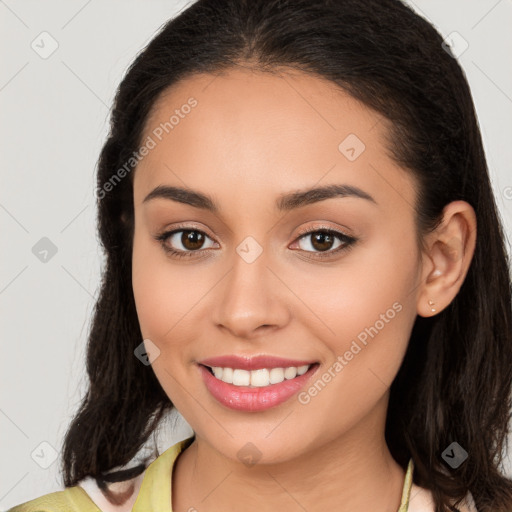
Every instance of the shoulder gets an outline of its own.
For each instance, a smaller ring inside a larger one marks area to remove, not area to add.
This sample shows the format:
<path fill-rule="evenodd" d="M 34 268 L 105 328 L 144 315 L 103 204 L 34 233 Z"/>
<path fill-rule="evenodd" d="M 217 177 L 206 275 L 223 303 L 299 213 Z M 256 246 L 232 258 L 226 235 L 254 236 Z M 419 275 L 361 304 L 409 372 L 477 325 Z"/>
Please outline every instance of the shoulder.
<path fill-rule="evenodd" d="M 411 488 L 408 512 L 435 512 L 434 502 L 431 491 L 425 488 L 419 486 L 413 483 Z M 467 495 L 461 504 L 457 505 L 457 510 L 460 512 L 477 512 L 471 493 Z"/>
<path fill-rule="evenodd" d="M 192 436 L 174 444 L 155 458 L 145 459 L 145 467 L 128 465 L 109 473 L 99 483 L 95 478 L 87 477 L 80 481 L 77 486 L 71 487 L 61 491 L 51 493 L 11 508 L 6 512 L 129 512 L 133 510 L 134 504 L 138 503 L 138 510 L 154 510 L 150 507 L 143 507 L 147 503 L 151 503 L 155 496 L 155 489 L 159 489 L 157 494 L 163 495 L 170 494 L 169 477 L 172 473 L 173 465 L 179 453 L 191 443 L 196 436 Z"/>
<path fill-rule="evenodd" d="M 6 512 L 101 512 L 99 508 L 92 502 L 85 491 L 78 486 L 68 488 L 63 491 L 59 491 L 47 494 L 16 506 Z"/>

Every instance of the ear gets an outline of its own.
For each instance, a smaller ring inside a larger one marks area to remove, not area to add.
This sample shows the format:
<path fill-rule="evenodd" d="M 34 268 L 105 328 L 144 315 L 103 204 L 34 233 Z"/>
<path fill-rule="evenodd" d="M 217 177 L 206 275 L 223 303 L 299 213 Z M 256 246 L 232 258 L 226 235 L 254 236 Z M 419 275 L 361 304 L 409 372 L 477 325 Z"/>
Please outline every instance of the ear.
<path fill-rule="evenodd" d="M 425 246 L 422 256 L 422 273 L 421 284 L 418 288 L 417 297 L 417 313 L 423 317 L 433 316 L 448 306 L 460 290 L 468 271 L 475 250 L 477 224 L 476 215 L 472 206 L 465 201 L 460 200 L 449 203 L 444 209 L 442 220 L 436 229 L 425 236 Z"/>

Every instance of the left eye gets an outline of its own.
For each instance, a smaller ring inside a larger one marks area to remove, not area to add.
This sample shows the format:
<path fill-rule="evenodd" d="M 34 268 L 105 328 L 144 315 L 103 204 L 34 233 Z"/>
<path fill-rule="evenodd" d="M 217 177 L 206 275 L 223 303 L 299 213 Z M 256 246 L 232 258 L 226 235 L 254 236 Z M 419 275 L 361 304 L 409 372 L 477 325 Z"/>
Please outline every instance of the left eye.
<path fill-rule="evenodd" d="M 343 233 L 331 230 L 317 230 L 315 231 L 311 231 L 301 235 L 298 240 L 299 248 L 308 252 L 335 252 L 351 245 L 356 240 Z M 300 242 L 305 242 L 301 247 Z M 336 240 L 339 243 L 336 245 Z"/>

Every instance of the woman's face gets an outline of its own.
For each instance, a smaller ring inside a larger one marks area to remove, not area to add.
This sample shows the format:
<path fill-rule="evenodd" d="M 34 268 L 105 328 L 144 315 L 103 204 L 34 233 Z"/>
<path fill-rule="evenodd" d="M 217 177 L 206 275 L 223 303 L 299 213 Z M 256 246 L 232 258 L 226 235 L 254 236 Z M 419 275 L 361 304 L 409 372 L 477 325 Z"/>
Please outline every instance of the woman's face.
<path fill-rule="evenodd" d="M 384 145 L 384 119 L 326 81 L 298 72 L 278 76 L 237 69 L 220 76 L 202 75 L 187 79 L 172 88 L 159 100 L 142 136 L 148 152 L 137 167 L 134 178 L 135 229 L 133 255 L 133 288 L 141 330 L 157 377 L 167 395 L 199 436 L 227 457 L 240 459 L 246 449 L 265 462 L 283 462 L 341 436 L 358 436 L 381 442 L 389 389 L 403 359 L 417 311 L 418 288 L 422 272 L 414 221 L 415 186 L 411 176 L 390 160 Z M 243 359 L 217 362 L 228 384 L 220 381 L 199 363 L 211 358 L 232 355 L 242 358 L 269 356 L 292 361 L 255 360 L 254 373 L 243 370 Z M 293 379 L 294 370 L 278 369 L 312 363 L 307 372 Z M 174 187 L 166 191 L 146 198 L 156 187 Z M 338 192 L 326 194 L 324 187 L 335 187 Z M 167 252 L 166 248 L 180 252 L 182 258 Z M 157 236 L 175 231 L 159 242 Z M 191 194 L 209 198 L 206 202 Z"/>

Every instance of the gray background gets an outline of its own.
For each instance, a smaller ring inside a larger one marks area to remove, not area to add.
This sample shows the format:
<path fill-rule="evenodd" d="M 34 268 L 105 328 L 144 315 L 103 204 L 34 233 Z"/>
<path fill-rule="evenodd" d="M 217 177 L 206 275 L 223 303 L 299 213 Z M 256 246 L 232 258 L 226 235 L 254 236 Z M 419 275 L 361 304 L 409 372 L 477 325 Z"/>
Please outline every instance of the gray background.
<path fill-rule="evenodd" d="M 0 405 L 0 510 L 60 489 L 59 461 L 43 468 L 60 449 L 64 433 L 84 391 L 84 348 L 100 275 L 102 260 L 95 232 L 94 175 L 97 157 L 107 134 L 109 112 L 115 89 L 133 58 L 166 20 L 184 7 L 186 2 L 154 0 L 150 2 L 102 0 L 44 1 L 0 0 L 0 29 L 2 64 L 0 69 L 1 143 L 0 221 L 2 233 L 0 277 L 1 338 L 2 342 Z M 467 75 L 474 96 L 496 197 L 509 240 L 512 229 L 512 122 L 512 75 L 509 57 L 512 53 L 512 0 L 414 0 L 413 8 L 432 22 L 445 37 L 457 31 L 470 46 L 458 57 Z M 49 252 L 44 263 L 31 249 L 46 236 L 58 252 Z M 190 431 L 184 423 L 179 431 L 158 441 L 164 448 L 187 436 Z M 50 49 L 53 40 L 59 46 L 51 56 L 42 59 L 41 53 Z M 509 475 L 512 471 L 509 457 L 506 464 Z"/>

